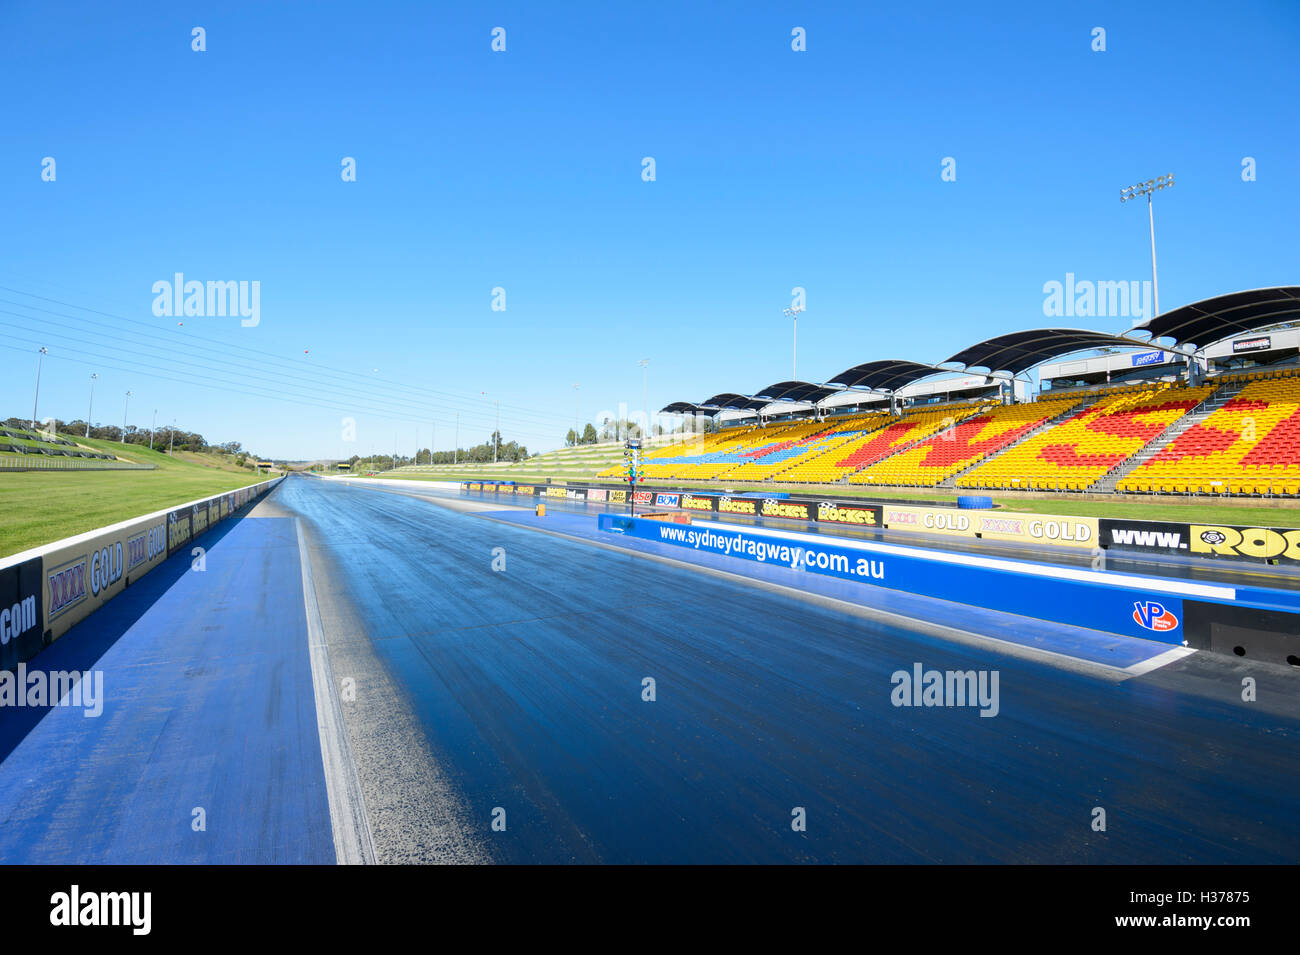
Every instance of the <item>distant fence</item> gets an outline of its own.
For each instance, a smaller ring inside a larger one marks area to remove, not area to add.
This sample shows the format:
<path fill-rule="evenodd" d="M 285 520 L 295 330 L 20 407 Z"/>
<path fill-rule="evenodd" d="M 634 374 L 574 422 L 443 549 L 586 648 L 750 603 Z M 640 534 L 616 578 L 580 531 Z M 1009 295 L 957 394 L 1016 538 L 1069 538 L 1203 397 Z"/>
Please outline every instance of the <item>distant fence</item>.
<path fill-rule="evenodd" d="M 22 455 L 0 455 L 0 471 L 71 470 L 85 471 L 90 470 L 155 470 L 157 465 L 136 463 L 117 460 L 112 461 L 81 458 L 74 458 L 33 454 Z"/>

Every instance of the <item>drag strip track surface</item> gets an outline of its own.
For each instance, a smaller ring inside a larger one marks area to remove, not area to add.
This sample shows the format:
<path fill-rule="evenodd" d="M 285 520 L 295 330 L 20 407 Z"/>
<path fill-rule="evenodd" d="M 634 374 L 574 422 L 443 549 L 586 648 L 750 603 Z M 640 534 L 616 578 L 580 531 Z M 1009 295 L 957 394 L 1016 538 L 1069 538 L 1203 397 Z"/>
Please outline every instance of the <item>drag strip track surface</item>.
<path fill-rule="evenodd" d="M 303 520 L 318 576 L 323 565 L 419 722 L 434 761 L 461 803 L 475 840 L 494 860 L 506 862 L 1297 862 L 1300 857 L 1293 796 L 1300 729 L 1293 672 L 1197 658 L 1119 684 L 873 623 L 794 597 L 458 512 L 418 498 L 292 477 L 275 496 L 278 505 Z M 919 664 L 927 669 L 998 671 L 997 716 L 981 717 L 978 707 L 895 707 L 891 675 Z M 1258 703 L 1241 702 L 1241 676 L 1257 680 Z M 642 699 L 647 676 L 655 680 L 655 702 Z M 1095 831 L 1096 808 L 1105 809 L 1106 831 Z M 791 828 L 801 814 L 807 831 Z"/>

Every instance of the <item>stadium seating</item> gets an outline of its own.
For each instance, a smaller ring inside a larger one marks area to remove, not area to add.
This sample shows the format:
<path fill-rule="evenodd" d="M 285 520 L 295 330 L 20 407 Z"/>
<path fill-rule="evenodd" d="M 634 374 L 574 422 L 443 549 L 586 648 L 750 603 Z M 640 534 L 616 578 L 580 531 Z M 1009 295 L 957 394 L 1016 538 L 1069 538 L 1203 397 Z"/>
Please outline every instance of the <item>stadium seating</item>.
<path fill-rule="evenodd" d="M 876 463 L 851 479 L 853 483 L 917 486 L 935 486 L 953 475 L 1002 450 L 1035 428 L 1065 412 L 1078 401 L 1074 398 L 1059 398 L 1023 404 L 994 407 L 958 422 L 916 445 Z"/>
<path fill-rule="evenodd" d="M 1116 486 L 1119 491 L 1143 493 L 1202 493 L 1244 495 L 1295 495 L 1300 493 L 1300 378 L 1292 373 L 1265 372 L 1238 377 L 1249 382 L 1227 403 L 1184 432 L 1152 458 L 1125 476 Z"/>
<path fill-rule="evenodd" d="M 762 480 L 787 472 L 800 461 L 843 443 L 853 437 L 887 422 L 890 417 L 885 414 L 851 416 L 832 422 L 819 422 L 800 429 L 787 430 L 780 441 L 770 442 L 744 455 L 751 459 L 720 476 L 729 480 Z M 791 480 L 783 476 L 780 480 Z"/>
<path fill-rule="evenodd" d="M 53 457 L 83 458 L 101 460 L 115 460 L 113 455 L 82 448 L 71 441 L 54 434 L 36 432 L 26 429 L 0 425 L 0 454 L 17 455 L 41 455 Z"/>
<path fill-rule="evenodd" d="M 1064 420 L 956 479 L 956 486 L 998 489 L 1035 489 L 1084 490 L 1135 454 L 1215 390 L 1216 384 L 1191 388 L 1152 383 L 1136 391 L 1130 386 L 1113 391 Z"/>

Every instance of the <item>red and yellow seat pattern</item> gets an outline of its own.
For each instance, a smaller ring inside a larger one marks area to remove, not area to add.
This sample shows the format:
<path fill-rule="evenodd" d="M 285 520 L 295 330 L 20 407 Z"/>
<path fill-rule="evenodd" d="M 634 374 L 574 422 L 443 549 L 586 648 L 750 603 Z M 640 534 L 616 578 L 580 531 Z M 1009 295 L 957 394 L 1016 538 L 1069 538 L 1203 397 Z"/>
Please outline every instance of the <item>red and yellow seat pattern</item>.
<path fill-rule="evenodd" d="M 1300 493 L 1300 377 L 1269 378 L 1251 381 L 1227 403 L 1177 437 L 1150 460 L 1134 470 L 1116 485 L 1119 491 L 1169 493 L 1274 494 L 1295 495 Z"/>
<path fill-rule="evenodd" d="M 1106 396 L 1063 421 L 957 479 L 957 487 L 1084 490 L 1148 444 L 1217 388 L 1213 385 L 1187 388 L 1162 384 L 1140 391 L 1127 390 Z"/>
<path fill-rule="evenodd" d="M 935 486 L 954 474 L 1000 451 L 1036 427 L 1068 410 L 1078 399 L 1069 398 L 995 407 L 960 421 L 922 442 L 873 465 L 852 479 L 854 483 L 867 483 L 887 485 Z"/>

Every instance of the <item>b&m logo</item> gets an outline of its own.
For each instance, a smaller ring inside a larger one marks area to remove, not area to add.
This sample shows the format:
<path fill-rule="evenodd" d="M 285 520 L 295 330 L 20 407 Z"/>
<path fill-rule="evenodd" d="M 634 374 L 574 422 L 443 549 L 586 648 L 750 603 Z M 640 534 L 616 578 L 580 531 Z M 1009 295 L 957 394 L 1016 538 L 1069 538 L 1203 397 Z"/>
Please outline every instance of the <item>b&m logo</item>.
<path fill-rule="evenodd" d="M 1161 604 L 1153 601 L 1139 601 L 1134 603 L 1133 620 L 1143 628 L 1157 632 L 1163 632 L 1175 629 L 1179 623 L 1178 618 Z"/>

